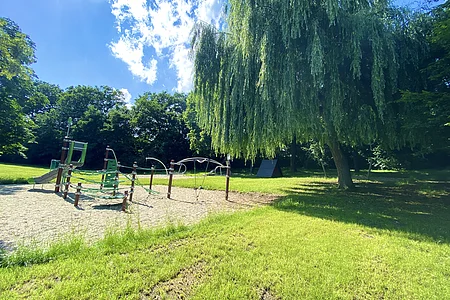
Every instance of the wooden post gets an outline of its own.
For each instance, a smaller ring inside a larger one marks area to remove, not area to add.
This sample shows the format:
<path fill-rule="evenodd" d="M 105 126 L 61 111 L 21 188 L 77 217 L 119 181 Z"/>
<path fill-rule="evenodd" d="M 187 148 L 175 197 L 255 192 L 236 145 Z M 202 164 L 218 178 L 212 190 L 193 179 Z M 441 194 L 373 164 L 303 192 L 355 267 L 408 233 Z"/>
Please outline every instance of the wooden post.
<path fill-rule="evenodd" d="M 78 207 L 78 205 L 81 193 L 81 187 L 82 189 L 81 183 L 78 183 L 75 195 L 75 199 L 74 206 L 77 207 Z"/>
<path fill-rule="evenodd" d="M 136 176 L 137 174 L 137 162 L 134 162 L 133 164 L 132 179 L 131 186 L 130 190 L 129 197 L 130 202 L 132 202 L 134 192 Z"/>
<path fill-rule="evenodd" d="M 65 189 L 63 197 L 63 199 L 66 199 L 67 197 L 70 186 L 70 182 L 73 168 L 73 164 L 70 164 L 69 166 L 68 173 L 66 177 Z"/>
<path fill-rule="evenodd" d="M 105 153 L 105 155 L 103 169 L 103 170 L 101 171 L 106 172 L 107 168 L 109 152 L 110 151 L 110 147 L 111 146 L 107 145 Z M 105 176 L 105 172 L 104 174 L 103 172 L 101 182 L 100 189 L 102 189 L 104 185 Z"/>
<path fill-rule="evenodd" d="M 227 158 L 226 165 L 227 165 L 226 172 L 226 193 L 225 197 L 228 202 L 229 192 L 229 184 L 231 172 L 230 173 L 231 165 L 230 167 L 230 162 L 229 158 Z"/>
<path fill-rule="evenodd" d="M 57 175 L 55 187 L 55 193 L 58 193 L 60 190 L 61 181 L 64 167 L 65 167 L 65 161 L 68 149 L 68 145 L 69 141 L 67 136 L 66 136 L 63 141 L 63 145 L 61 155 L 60 162 Z"/>
<path fill-rule="evenodd" d="M 128 191 L 125 191 L 124 194 L 123 203 L 122 201 L 122 206 L 121 210 L 125 212 L 126 210 L 127 205 Z"/>
<path fill-rule="evenodd" d="M 151 170 L 150 182 L 149 187 L 150 190 L 152 189 L 152 184 L 154 175 L 154 171 L 155 171 L 154 165 L 152 165 Z M 150 191 L 149 191 L 150 194 L 151 191 Z"/>
<path fill-rule="evenodd" d="M 169 181 L 167 197 L 169 200 L 171 196 L 171 191 L 173 178 L 174 170 L 174 160 L 171 160 L 170 164 L 169 173 Z"/>

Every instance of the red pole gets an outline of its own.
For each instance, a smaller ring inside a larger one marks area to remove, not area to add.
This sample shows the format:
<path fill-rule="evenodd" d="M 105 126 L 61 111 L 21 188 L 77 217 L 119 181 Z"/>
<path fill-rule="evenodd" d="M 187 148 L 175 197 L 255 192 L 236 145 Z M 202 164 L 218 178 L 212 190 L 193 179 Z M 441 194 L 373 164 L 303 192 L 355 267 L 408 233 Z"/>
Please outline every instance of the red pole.
<path fill-rule="evenodd" d="M 151 190 L 152 189 L 152 185 L 154 174 L 155 169 L 153 165 L 152 164 L 151 171 L 150 181 L 149 188 Z M 150 194 L 150 190 L 149 192 Z"/>
<path fill-rule="evenodd" d="M 58 193 L 60 190 L 61 181 L 64 167 L 65 167 L 65 162 L 66 156 L 68 149 L 68 145 L 69 141 L 67 135 L 63 140 L 63 145 L 61 155 L 60 162 L 57 175 L 55 187 L 55 193 Z"/>
<path fill-rule="evenodd" d="M 167 197 L 169 200 L 171 196 L 171 191 L 173 178 L 174 168 L 174 160 L 171 160 L 170 164 L 169 173 L 169 181 Z"/>
<path fill-rule="evenodd" d="M 68 172 L 66 179 L 65 190 L 64 192 L 63 199 L 66 199 L 67 197 L 68 192 L 70 187 L 71 173 L 72 175 L 73 166 L 74 165 L 70 164 Z"/>
<path fill-rule="evenodd" d="M 103 170 L 101 171 L 106 172 L 107 169 L 108 159 L 110 149 L 109 145 L 107 145 L 105 153 L 105 155 L 103 169 Z M 102 174 L 101 184 L 100 189 L 102 189 L 104 185 L 105 175 L 106 174 Z"/>
<path fill-rule="evenodd" d="M 124 194 L 123 203 L 122 201 L 122 206 L 121 210 L 125 212 L 126 211 L 127 201 L 128 195 L 128 191 L 125 191 Z"/>
<path fill-rule="evenodd" d="M 132 179 L 129 198 L 130 202 L 132 202 L 134 191 L 135 183 L 137 172 L 137 162 L 134 162 L 133 165 Z"/>
<path fill-rule="evenodd" d="M 77 189 L 75 195 L 75 199 L 74 206 L 77 207 L 78 207 L 78 205 L 81 193 L 81 183 L 78 183 Z"/>
<path fill-rule="evenodd" d="M 231 165 L 230 167 L 230 162 L 227 158 L 226 165 L 227 165 L 226 172 L 226 199 L 228 202 L 229 192 L 229 186 L 231 171 L 230 173 Z"/>

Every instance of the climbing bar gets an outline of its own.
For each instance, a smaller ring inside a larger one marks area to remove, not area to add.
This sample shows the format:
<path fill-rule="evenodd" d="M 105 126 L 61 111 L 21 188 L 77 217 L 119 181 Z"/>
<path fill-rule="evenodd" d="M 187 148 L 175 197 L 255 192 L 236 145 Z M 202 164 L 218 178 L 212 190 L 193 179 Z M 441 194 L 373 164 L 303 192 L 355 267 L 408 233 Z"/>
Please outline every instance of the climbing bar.
<path fill-rule="evenodd" d="M 107 170 L 108 159 L 110 148 L 108 144 L 105 151 L 105 155 L 104 162 L 102 172 L 106 172 Z M 102 174 L 101 182 L 100 187 L 101 190 L 104 186 L 105 176 L 107 174 L 103 173 Z"/>
<path fill-rule="evenodd" d="M 70 185 L 70 181 L 72 176 L 73 166 L 71 163 L 69 166 L 68 172 L 66 177 L 65 190 L 63 195 L 63 199 L 66 199 L 67 197 Z"/>
<path fill-rule="evenodd" d="M 74 170 L 74 173 L 88 175 L 100 175 L 113 174 L 117 171 L 114 170 L 114 171 L 93 170 Z"/>
<path fill-rule="evenodd" d="M 72 175 L 73 179 L 74 178 L 88 182 L 88 183 L 97 184 L 101 183 L 101 181 L 94 180 L 88 179 L 83 177 L 75 176 Z M 104 181 L 103 183 L 116 183 L 127 182 L 123 180 L 121 181 L 112 180 L 108 181 Z"/>

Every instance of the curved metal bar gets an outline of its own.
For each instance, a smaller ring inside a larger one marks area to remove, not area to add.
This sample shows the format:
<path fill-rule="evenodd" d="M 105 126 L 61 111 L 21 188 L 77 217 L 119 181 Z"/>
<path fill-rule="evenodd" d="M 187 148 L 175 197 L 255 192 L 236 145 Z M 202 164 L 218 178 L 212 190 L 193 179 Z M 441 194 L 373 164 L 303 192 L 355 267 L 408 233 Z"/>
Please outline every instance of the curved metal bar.
<path fill-rule="evenodd" d="M 216 176 L 217 170 L 218 169 L 225 169 L 228 167 L 224 165 L 220 165 L 218 166 L 217 166 L 207 174 L 215 174 Z"/>
<path fill-rule="evenodd" d="M 187 170 L 187 166 L 183 163 L 180 163 L 179 166 L 178 174 L 182 174 L 183 175 L 185 174 Z M 184 166 L 184 169 L 182 173 L 181 170 L 183 168 Z"/>
<path fill-rule="evenodd" d="M 194 162 L 194 161 L 199 163 L 203 163 L 207 162 L 216 164 L 220 166 L 226 167 L 226 166 L 219 162 L 215 160 L 209 158 L 199 157 L 190 157 L 192 158 L 187 158 L 183 159 L 178 162 L 174 163 L 176 165 L 182 164 L 186 162 Z"/>
<path fill-rule="evenodd" d="M 169 174 L 168 170 L 165 164 L 160 160 L 156 158 L 152 157 L 146 157 L 146 161 L 149 160 L 153 160 L 158 162 L 164 167 L 166 174 L 166 175 L 170 175 Z"/>

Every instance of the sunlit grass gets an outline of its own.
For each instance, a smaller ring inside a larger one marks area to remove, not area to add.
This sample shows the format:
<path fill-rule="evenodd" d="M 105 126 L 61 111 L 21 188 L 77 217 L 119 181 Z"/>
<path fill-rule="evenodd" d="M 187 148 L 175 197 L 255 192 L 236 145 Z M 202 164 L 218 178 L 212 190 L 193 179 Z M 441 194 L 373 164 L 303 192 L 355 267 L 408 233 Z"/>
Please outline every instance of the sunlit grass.
<path fill-rule="evenodd" d="M 299 173 L 296 177 L 263 179 L 251 177 L 231 177 L 231 189 L 236 191 L 271 193 L 282 195 L 279 201 L 273 205 L 231 214 L 214 215 L 193 226 L 171 225 L 158 229 L 135 229 L 128 227 L 122 232 L 109 232 L 105 239 L 88 246 L 81 237 L 73 237 L 46 248 L 23 248 L 1 259 L 3 266 L 0 270 L 0 299 L 22 298 L 51 299 L 128 298 L 132 299 L 164 297 L 168 298 L 219 299 L 272 299 L 446 299 L 450 293 L 450 192 L 449 171 L 426 172 L 375 172 L 368 181 L 362 173 L 356 176 L 357 190 L 349 192 L 338 190 L 335 178 L 306 177 Z M 174 185 L 189 187 L 201 185 L 205 188 L 225 189 L 225 178 L 218 176 L 204 178 L 174 179 Z M 154 183 L 167 185 L 167 178 L 157 178 Z M 148 177 L 140 182 L 148 184 Z"/>
<path fill-rule="evenodd" d="M 29 166 L 16 165 L 10 164 L 0 163 L 0 184 L 27 183 L 29 178 L 40 176 L 50 171 L 48 168 Z"/>

